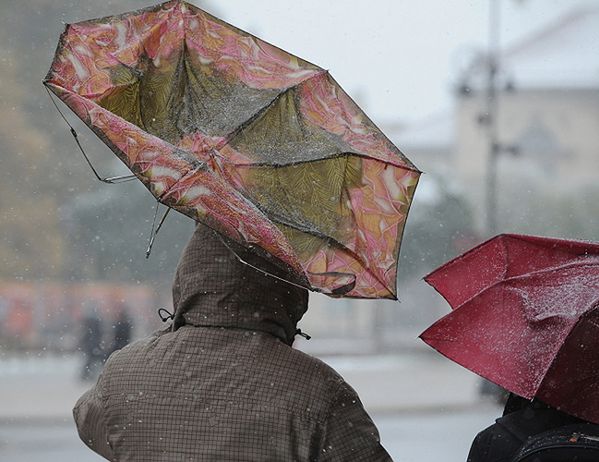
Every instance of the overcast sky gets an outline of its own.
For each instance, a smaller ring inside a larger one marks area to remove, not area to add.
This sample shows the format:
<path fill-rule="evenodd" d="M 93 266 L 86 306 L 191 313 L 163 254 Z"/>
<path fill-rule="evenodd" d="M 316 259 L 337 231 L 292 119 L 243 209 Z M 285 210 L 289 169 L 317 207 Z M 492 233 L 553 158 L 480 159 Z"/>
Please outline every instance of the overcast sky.
<path fill-rule="evenodd" d="M 488 32 L 488 0 L 266 0 L 213 0 L 206 9 L 239 27 L 329 70 L 348 92 L 357 99 L 376 122 L 402 122 L 415 121 L 450 108 L 452 83 L 459 70 L 476 49 L 486 45 Z M 502 40 L 505 45 L 527 35 L 571 10 L 585 6 L 599 6 L 599 0 L 500 0 L 502 4 Z M 201 0 L 190 0 L 201 7 Z"/>

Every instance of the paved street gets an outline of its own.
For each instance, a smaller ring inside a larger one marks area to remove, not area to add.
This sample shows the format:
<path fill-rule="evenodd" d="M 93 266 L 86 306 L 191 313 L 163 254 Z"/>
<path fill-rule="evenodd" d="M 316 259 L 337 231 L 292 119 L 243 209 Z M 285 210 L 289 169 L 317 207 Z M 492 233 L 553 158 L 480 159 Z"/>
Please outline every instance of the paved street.
<path fill-rule="evenodd" d="M 5 462 L 89 462 L 105 460 L 87 449 L 79 440 L 74 427 L 71 422 L 39 422 L 12 424 L 6 422 L 0 425 L 0 460 Z"/>
<path fill-rule="evenodd" d="M 356 389 L 379 427 L 383 444 L 397 461 L 442 462 L 464 461 L 470 444 L 477 431 L 489 425 L 499 413 L 499 409 L 479 402 L 476 393 L 477 380 L 474 375 L 435 355 L 406 354 L 390 356 L 335 357 L 323 358 L 342 374 Z M 71 409 L 77 398 L 90 385 L 77 380 L 81 359 L 75 356 L 53 357 L 11 358 L 0 361 L 0 462 L 90 462 L 102 460 L 89 451 L 79 440 L 70 415 Z"/>
<path fill-rule="evenodd" d="M 355 388 L 366 408 L 373 414 L 386 414 L 399 412 L 433 410 L 443 408 L 460 409 L 473 406 L 477 401 L 477 379 L 475 375 L 436 354 L 419 354 L 367 356 L 337 356 L 321 358 L 336 370 Z M 54 356 L 38 357 L 6 358 L 0 361 L 0 422 L 12 419 L 68 418 L 76 399 L 91 385 L 77 380 L 83 359 L 75 354 L 61 357 Z"/>
<path fill-rule="evenodd" d="M 396 462 L 465 462 L 470 445 L 475 435 L 482 429 L 491 424 L 501 411 L 497 407 L 485 405 L 475 409 L 460 411 L 445 411 L 418 413 L 410 413 L 388 416 L 373 416 L 379 428 L 383 444 Z"/>
<path fill-rule="evenodd" d="M 404 413 L 397 415 L 375 415 L 374 419 L 379 427 L 384 445 L 396 461 L 405 462 L 464 462 L 470 443 L 476 432 L 490 423 L 499 411 L 495 408 L 486 406 L 478 409 L 472 409 L 465 411 L 410 413 Z M 69 420 L 63 422 L 4 424 L 0 425 L 0 460 L 8 462 L 91 462 L 104 460 L 91 452 L 79 440 L 75 429 Z"/>

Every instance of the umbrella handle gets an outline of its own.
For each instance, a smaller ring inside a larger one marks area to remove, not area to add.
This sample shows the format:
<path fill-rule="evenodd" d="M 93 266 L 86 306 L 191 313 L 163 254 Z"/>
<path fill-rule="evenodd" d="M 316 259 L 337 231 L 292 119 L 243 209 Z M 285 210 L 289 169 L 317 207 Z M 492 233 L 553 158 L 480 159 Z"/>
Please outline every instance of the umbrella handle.
<path fill-rule="evenodd" d="M 73 136 L 78 147 L 95 176 L 98 180 L 104 183 L 111 184 L 116 184 L 125 182 L 130 181 L 136 179 L 136 176 L 132 174 L 107 177 L 102 178 L 98 173 L 88 157 L 79 140 L 78 134 L 74 128 L 69 122 L 56 103 L 52 95 L 47 86 L 44 86 L 48 94 L 51 101 L 56 109 L 59 113 L 62 118 L 69 127 L 72 135 Z"/>

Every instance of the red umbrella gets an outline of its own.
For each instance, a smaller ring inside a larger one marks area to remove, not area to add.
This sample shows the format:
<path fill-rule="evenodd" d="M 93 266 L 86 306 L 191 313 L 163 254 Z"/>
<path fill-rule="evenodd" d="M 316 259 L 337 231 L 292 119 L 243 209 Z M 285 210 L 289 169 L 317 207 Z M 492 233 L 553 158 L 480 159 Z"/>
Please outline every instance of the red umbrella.
<path fill-rule="evenodd" d="M 425 278 L 449 303 L 454 310 L 421 334 L 421 339 L 450 359 L 508 390 L 527 399 L 537 398 L 572 415 L 599 424 L 599 252 L 599 244 L 585 242 L 506 234 L 495 237 L 440 267 Z"/>

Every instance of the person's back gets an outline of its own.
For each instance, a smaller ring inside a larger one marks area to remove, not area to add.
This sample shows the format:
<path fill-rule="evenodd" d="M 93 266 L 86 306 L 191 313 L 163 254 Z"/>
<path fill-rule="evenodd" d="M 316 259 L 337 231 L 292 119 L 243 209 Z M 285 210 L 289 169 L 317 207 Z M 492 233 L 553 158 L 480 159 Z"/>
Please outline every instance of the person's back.
<path fill-rule="evenodd" d="M 84 307 L 85 313 L 82 322 L 82 328 L 79 346 L 85 357 L 83 365 L 80 374 L 80 378 L 85 381 L 96 379 L 102 366 L 102 362 L 106 359 L 106 353 L 104 348 L 102 322 L 98 316 L 97 308 L 94 302 L 89 302 Z"/>
<path fill-rule="evenodd" d="M 467 462 L 512 462 L 518 453 L 526 444 L 530 440 L 549 431 L 565 428 L 578 424 L 586 425 L 590 428 L 598 429 L 599 426 L 590 424 L 575 417 L 562 412 L 537 400 L 529 401 L 512 394 L 508 400 L 503 416 L 492 425 L 478 434 L 472 444 Z"/>
<path fill-rule="evenodd" d="M 380 444 L 377 430 L 363 408 L 355 392 L 330 368 L 323 363 L 291 348 L 297 322 L 307 308 L 307 291 L 261 274 L 240 262 L 210 230 L 199 226 L 180 263 L 174 289 L 175 314 L 174 327 L 137 342 L 112 355 L 97 386 L 81 398 L 74 411 L 81 437 L 90 447 L 110 460 L 125 461 L 229 460 L 234 461 L 389 461 L 389 457 Z M 268 271 L 277 272 L 273 265 Z"/>

